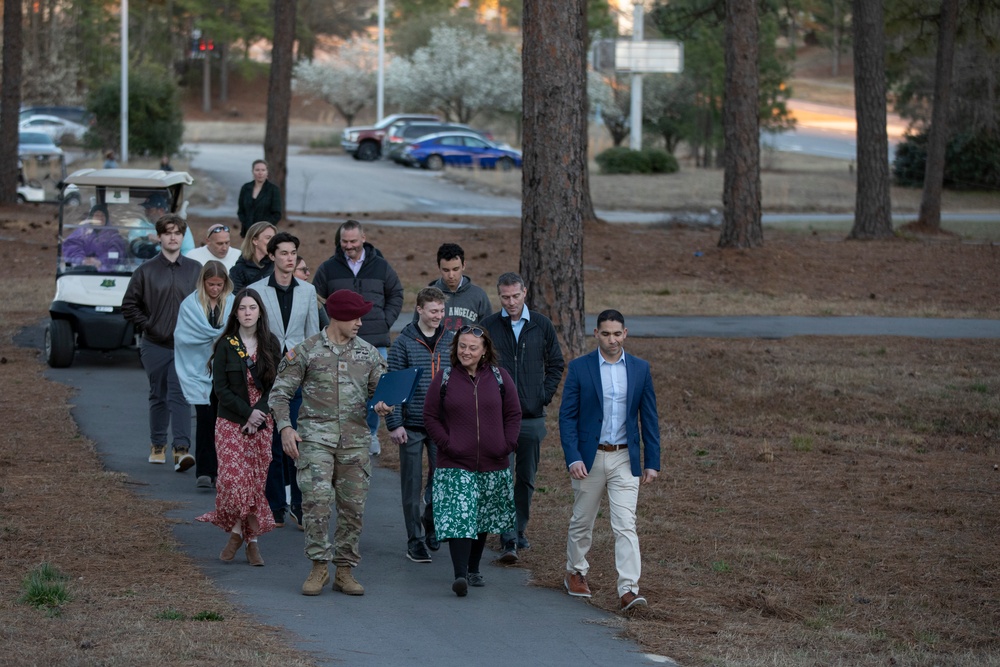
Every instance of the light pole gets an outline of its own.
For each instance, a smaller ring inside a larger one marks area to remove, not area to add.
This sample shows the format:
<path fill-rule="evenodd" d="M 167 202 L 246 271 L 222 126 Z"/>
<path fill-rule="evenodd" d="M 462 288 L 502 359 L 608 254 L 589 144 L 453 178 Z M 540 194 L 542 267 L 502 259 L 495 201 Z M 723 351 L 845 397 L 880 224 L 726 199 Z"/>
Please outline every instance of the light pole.
<path fill-rule="evenodd" d="M 377 67 L 377 122 L 381 121 L 384 115 L 384 73 L 385 47 L 384 43 L 385 39 L 385 0 L 379 0 L 378 9 L 378 44 Z"/>
<path fill-rule="evenodd" d="M 631 77 L 630 141 L 630 149 L 639 151 L 642 147 L 642 87 L 643 79 L 642 74 L 633 70 Z M 644 8 L 642 2 L 635 2 L 633 6 L 633 32 L 632 41 L 636 43 L 643 41 Z"/>
<path fill-rule="evenodd" d="M 129 43 L 128 30 L 128 19 L 129 13 L 128 0 L 121 0 L 121 88 L 120 111 L 121 137 L 120 160 L 122 164 L 127 164 L 129 155 L 128 136 L 128 47 Z"/>

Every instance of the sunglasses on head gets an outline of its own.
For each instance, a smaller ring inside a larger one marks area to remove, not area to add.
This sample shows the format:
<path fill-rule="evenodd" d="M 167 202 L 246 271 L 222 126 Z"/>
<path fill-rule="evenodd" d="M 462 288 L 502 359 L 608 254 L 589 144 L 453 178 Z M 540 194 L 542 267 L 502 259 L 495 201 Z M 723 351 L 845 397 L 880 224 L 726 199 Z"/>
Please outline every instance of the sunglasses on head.
<path fill-rule="evenodd" d="M 214 235 L 215 233 L 226 232 L 230 232 L 230 227 L 223 225 L 219 225 L 209 229 L 208 236 Z"/>
<path fill-rule="evenodd" d="M 465 334 L 470 333 L 476 337 L 482 337 L 484 334 L 484 329 L 477 326 L 465 325 L 459 330 L 459 334 Z"/>

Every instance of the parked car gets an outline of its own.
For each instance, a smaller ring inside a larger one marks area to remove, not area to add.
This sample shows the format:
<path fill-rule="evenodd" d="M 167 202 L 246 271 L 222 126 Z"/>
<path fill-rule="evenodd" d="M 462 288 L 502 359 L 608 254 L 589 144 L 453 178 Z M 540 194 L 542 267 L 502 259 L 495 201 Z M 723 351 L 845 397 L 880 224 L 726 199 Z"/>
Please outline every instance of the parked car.
<path fill-rule="evenodd" d="M 22 106 L 19 113 L 19 120 L 23 121 L 32 116 L 39 115 L 49 115 L 58 117 L 81 125 L 88 126 L 92 124 L 94 116 L 86 108 L 78 106 L 50 105 L 31 105 L 27 106 Z"/>
<path fill-rule="evenodd" d="M 394 114 L 384 118 L 374 126 L 364 126 L 348 127 L 343 130 L 341 143 L 343 150 L 358 160 L 369 161 L 378 159 L 381 154 L 382 140 L 388 128 L 394 123 L 401 120 L 414 120 L 439 121 L 438 116 L 426 114 Z"/>
<path fill-rule="evenodd" d="M 54 142 L 59 143 L 67 136 L 78 142 L 82 139 L 88 128 L 83 125 L 52 115 L 34 115 L 20 119 L 19 128 L 21 132 L 37 132 L 45 134 L 51 138 Z"/>
<path fill-rule="evenodd" d="M 463 131 L 478 135 L 487 140 L 492 140 L 492 136 L 487 133 L 475 130 L 466 125 L 447 123 L 430 123 L 423 121 L 400 121 L 389 127 L 383 140 L 382 153 L 384 157 L 398 163 L 402 163 L 401 156 L 403 150 L 407 144 L 412 143 L 430 134 L 453 131 Z"/>
<path fill-rule="evenodd" d="M 498 168 L 505 170 L 522 166 L 522 153 L 509 147 L 502 147 L 471 132 L 445 132 L 424 137 L 404 148 L 401 157 L 405 163 L 436 171 L 448 166 L 458 166 L 489 169 Z"/>
<path fill-rule="evenodd" d="M 48 135 L 42 132 L 33 131 L 29 132 L 21 131 L 18 138 L 18 154 L 22 155 L 35 153 L 42 154 L 51 154 L 52 151 L 59 150 L 52 138 Z"/>

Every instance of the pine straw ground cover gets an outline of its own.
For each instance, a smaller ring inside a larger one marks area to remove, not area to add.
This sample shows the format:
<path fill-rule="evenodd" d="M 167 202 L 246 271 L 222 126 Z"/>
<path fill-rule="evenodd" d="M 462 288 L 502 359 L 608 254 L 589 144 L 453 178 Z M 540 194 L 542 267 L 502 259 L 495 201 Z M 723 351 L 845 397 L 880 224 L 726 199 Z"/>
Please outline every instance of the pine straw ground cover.
<path fill-rule="evenodd" d="M 662 477 L 640 493 L 639 522 L 648 609 L 610 621 L 649 650 L 691 665 L 1000 665 L 997 526 L 1000 357 L 996 342 L 873 338 L 801 338 L 788 340 L 629 340 L 628 349 L 653 363 L 664 440 Z M 307 664 L 309 658 L 284 646 L 273 629 L 259 627 L 198 572 L 178 548 L 158 503 L 136 501 L 129 479 L 106 471 L 69 416 L 70 391 L 44 380 L 38 352 L 12 346 L 12 334 L 43 317 L 52 294 L 54 225 L 49 211 L 21 208 L 0 212 L 0 261 L 8 269 L 0 312 L 0 405 L 8 423 L 0 442 L 0 603 L 4 659 L 17 664 Z M 850 243 L 828 236 L 766 232 L 766 248 L 743 252 L 716 250 L 712 231 L 593 226 L 586 234 L 588 312 L 616 304 L 626 313 L 871 314 L 997 317 L 996 247 L 953 240 Z M 517 268 L 517 221 L 481 221 L 477 230 L 451 232 L 371 226 L 369 237 L 397 268 L 407 289 L 407 313 L 419 288 L 433 277 L 433 253 L 440 241 L 459 240 L 467 250 L 470 275 L 489 290 L 499 272 Z M 537 584 L 560 589 L 571 493 L 551 413 L 529 535 L 534 545 L 522 558 Z M 22 581 L 43 562 L 64 573 L 71 600 L 49 614 L 18 602 Z M 605 512 L 596 528 L 591 578 L 596 606 L 614 608 L 613 546 Z M 332 251 L 333 225 L 293 226 L 313 267 Z M 385 446 L 384 465 L 394 465 L 392 447 Z M 196 233 L 209 223 L 193 220 Z"/>

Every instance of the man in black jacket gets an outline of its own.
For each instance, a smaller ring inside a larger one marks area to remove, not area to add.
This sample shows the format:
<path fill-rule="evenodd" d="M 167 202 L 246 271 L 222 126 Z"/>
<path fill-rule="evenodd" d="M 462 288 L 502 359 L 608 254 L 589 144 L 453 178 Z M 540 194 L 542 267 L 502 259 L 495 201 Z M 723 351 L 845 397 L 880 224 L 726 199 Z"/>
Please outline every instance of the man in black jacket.
<path fill-rule="evenodd" d="M 358 337 L 377 348 L 385 359 L 390 341 L 390 329 L 400 314 L 404 297 L 404 290 L 396 273 L 379 251 L 367 242 L 363 227 L 359 221 L 348 220 L 339 227 L 337 235 L 339 243 L 334 255 L 322 263 L 314 274 L 313 284 L 320 300 L 324 302 L 329 295 L 342 288 L 354 291 L 373 304 L 372 309 L 362 319 L 362 324 Z M 373 411 L 369 411 L 368 420 L 372 435 L 371 454 L 379 454 L 380 448 L 376 433 L 379 420 Z"/>
<path fill-rule="evenodd" d="M 511 455 L 515 478 L 514 495 L 516 515 L 516 533 L 506 533 L 501 536 L 501 562 L 507 564 L 517 563 L 517 550 L 531 548 L 526 535 L 540 454 L 540 444 L 546 434 L 544 407 L 551 402 L 561 380 L 565 365 L 554 327 L 548 318 L 536 312 L 530 312 L 525 305 L 526 288 L 523 280 L 517 273 L 509 272 L 499 276 L 497 287 L 502 308 L 481 321 L 481 325 L 489 332 L 500 359 L 500 363 L 514 379 L 522 410 L 522 419 L 517 451 Z"/>

